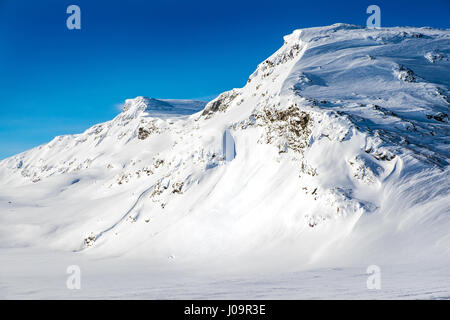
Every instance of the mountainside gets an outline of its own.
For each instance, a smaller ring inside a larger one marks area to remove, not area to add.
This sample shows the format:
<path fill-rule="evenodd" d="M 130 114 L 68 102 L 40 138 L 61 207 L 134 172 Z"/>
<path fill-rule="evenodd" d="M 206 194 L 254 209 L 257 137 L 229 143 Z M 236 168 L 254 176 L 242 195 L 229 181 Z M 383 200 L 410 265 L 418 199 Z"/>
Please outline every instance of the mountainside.
<path fill-rule="evenodd" d="M 450 261 L 449 159 L 450 51 L 450 30 L 402 27 L 373 30 L 347 24 L 336 24 L 331 26 L 297 30 L 284 38 L 284 45 L 259 65 L 244 87 L 224 92 L 205 106 L 202 102 L 185 100 L 162 100 L 140 97 L 126 101 L 122 112 L 110 121 L 93 126 L 81 134 L 57 137 L 48 143 L 0 162 L 0 243 L 3 248 L 35 246 L 102 256 L 120 256 L 148 259 L 157 264 L 190 265 L 222 269 L 294 270 L 309 267 L 361 263 L 375 264 L 426 261 Z"/>

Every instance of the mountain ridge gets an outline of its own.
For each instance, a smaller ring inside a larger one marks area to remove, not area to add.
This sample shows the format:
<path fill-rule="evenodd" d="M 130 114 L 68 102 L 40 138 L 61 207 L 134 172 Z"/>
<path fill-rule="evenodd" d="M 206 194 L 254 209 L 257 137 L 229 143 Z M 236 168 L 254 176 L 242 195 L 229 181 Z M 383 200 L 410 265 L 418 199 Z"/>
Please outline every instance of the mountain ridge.
<path fill-rule="evenodd" d="M 0 198 L 21 202 L 14 194 L 27 189 L 30 201 L 38 205 L 33 209 L 28 205 L 16 208 L 22 215 L 21 220 L 7 210 L 2 217 L 2 241 L 16 245 L 29 245 L 38 239 L 41 245 L 91 254 L 147 258 L 161 263 L 196 264 L 208 263 L 245 266 L 289 269 L 315 265 L 327 265 L 374 259 L 378 261 L 402 261 L 418 259 L 449 259 L 448 216 L 449 137 L 450 31 L 428 28 L 395 27 L 372 30 L 345 24 L 297 30 L 284 37 L 284 45 L 271 56 L 264 60 L 250 76 L 245 86 L 224 92 L 203 107 L 174 106 L 174 101 L 140 97 L 126 100 L 123 112 L 110 121 L 93 126 L 81 134 L 57 137 L 49 143 L 0 162 L 0 182 L 8 188 Z M 230 162 L 225 161 L 222 140 L 225 131 L 231 133 L 237 154 Z M 40 212 L 45 222 L 39 223 L 33 212 Z M 419 243 L 420 254 L 409 242 Z"/>

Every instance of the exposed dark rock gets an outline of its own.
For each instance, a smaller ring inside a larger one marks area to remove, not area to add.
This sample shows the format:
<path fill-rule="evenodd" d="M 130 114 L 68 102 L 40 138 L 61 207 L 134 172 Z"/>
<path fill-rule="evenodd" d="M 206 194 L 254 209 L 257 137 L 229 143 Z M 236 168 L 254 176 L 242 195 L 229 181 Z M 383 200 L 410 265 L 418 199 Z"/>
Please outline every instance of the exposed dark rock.
<path fill-rule="evenodd" d="M 207 104 L 205 108 L 202 113 L 202 116 L 206 116 L 206 118 L 210 118 L 213 114 L 219 111 L 219 112 L 223 112 L 227 110 L 230 105 L 230 104 L 238 95 L 238 94 L 235 90 L 231 90 L 220 95 L 214 100 Z"/>
<path fill-rule="evenodd" d="M 184 184 L 184 182 L 178 182 L 174 184 L 173 183 L 172 189 L 173 187 L 172 193 L 175 193 L 182 194 L 182 188 Z"/>
<path fill-rule="evenodd" d="M 254 116 L 261 121 L 263 126 L 266 127 L 266 143 L 276 142 L 278 144 L 279 152 L 287 152 L 287 148 L 292 149 L 293 151 L 302 153 L 303 149 L 308 146 L 308 139 L 311 132 L 309 128 L 310 126 L 311 119 L 309 114 L 300 110 L 296 104 L 294 104 L 285 109 L 280 109 L 275 106 L 267 108 L 264 108 L 260 114 Z"/>
<path fill-rule="evenodd" d="M 447 114 L 445 113 L 440 112 L 435 115 L 427 115 L 425 116 L 429 119 L 433 119 L 440 122 L 447 122 L 444 120 L 449 118 Z"/>
<path fill-rule="evenodd" d="M 150 132 L 145 129 L 141 127 L 140 126 L 138 133 L 138 139 L 143 140 L 147 138 L 150 134 Z"/>
<path fill-rule="evenodd" d="M 411 69 L 407 68 L 404 66 L 403 65 L 399 65 L 399 79 L 400 79 L 406 82 L 416 82 L 416 77 L 414 73 Z"/>

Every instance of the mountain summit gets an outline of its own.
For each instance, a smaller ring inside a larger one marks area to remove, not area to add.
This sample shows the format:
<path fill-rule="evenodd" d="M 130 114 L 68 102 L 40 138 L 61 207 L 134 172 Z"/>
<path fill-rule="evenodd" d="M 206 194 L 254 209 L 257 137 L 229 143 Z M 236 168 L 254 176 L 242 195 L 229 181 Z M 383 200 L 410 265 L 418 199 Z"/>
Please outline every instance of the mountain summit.
<path fill-rule="evenodd" d="M 427 28 L 396 27 L 373 30 L 346 24 L 336 24 L 331 26 L 297 30 L 285 37 L 283 46 L 259 65 L 244 87 L 226 91 L 205 105 L 197 101 L 162 100 L 140 97 L 126 101 L 122 112 L 110 121 L 93 126 L 81 134 L 60 136 L 48 143 L 0 162 L 0 233 L 3 246 L 39 246 L 106 256 L 118 255 L 148 259 L 155 263 L 237 270 L 249 268 L 287 270 L 316 266 L 373 262 L 381 264 L 439 260 L 450 262 L 449 169 L 450 31 Z M 232 158 L 225 159 L 227 145 L 233 147 Z"/>
<path fill-rule="evenodd" d="M 207 103 L 203 101 L 193 100 L 159 99 L 142 97 L 138 97 L 134 99 L 127 99 L 122 109 L 123 113 L 132 114 L 134 117 L 143 112 L 148 113 L 151 117 L 165 118 L 172 116 L 178 116 L 189 115 L 198 111 L 204 108 Z"/>

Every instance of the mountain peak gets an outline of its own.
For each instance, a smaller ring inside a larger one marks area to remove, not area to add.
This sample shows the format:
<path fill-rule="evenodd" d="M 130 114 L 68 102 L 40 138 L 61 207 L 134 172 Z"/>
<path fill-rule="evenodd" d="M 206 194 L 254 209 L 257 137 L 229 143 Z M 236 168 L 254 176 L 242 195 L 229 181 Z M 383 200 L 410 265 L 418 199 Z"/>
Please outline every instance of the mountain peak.
<path fill-rule="evenodd" d="M 126 99 L 122 109 L 122 112 L 127 113 L 135 113 L 141 111 L 141 112 L 146 110 L 148 106 L 148 104 L 149 98 L 143 96 L 139 96 L 133 99 Z"/>
<path fill-rule="evenodd" d="M 150 97 L 140 96 L 133 99 L 127 99 L 124 104 L 122 113 L 128 117 L 137 117 L 144 114 L 150 116 L 163 118 L 173 116 L 177 116 L 188 115 L 199 111 L 206 105 L 205 101 L 182 99 L 158 99 Z"/>
<path fill-rule="evenodd" d="M 306 265 L 313 261 L 330 264 L 349 256 L 381 261 L 389 255 L 398 259 L 429 255 L 444 256 L 450 247 L 448 205 L 448 191 L 450 151 L 448 147 L 450 89 L 450 30 L 399 27 L 374 30 L 346 24 L 297 30 L 284 38 L 288 42 L 260 64 L 243 87 L 224 92 L 206 106 L 203 101 L 149 98 L 141 96 L 126 100 L 122 112 L 114 120 L 99 124 L 78 135 L 58 137 L 46 144 L 0 162 L 1 199 L 23 196 L 23 205 L 4 213 L 4 230 L 12 230 L 10 235 L 1 235 L 26 245 L 28 240 L 65 249 L 150 257 L 163 262 L 171 255 L 183 262 L 212 261 L 226 265 L 238 252 L 250 264 L 267 257 L 286 266 Z M 39 219 L 39 232 L 17 223 L 21 215 Z M 228 146 L 232 148 L 232 161 L 224 161 Z M 387 246 L 385 239 L 395 239 Z"/>

